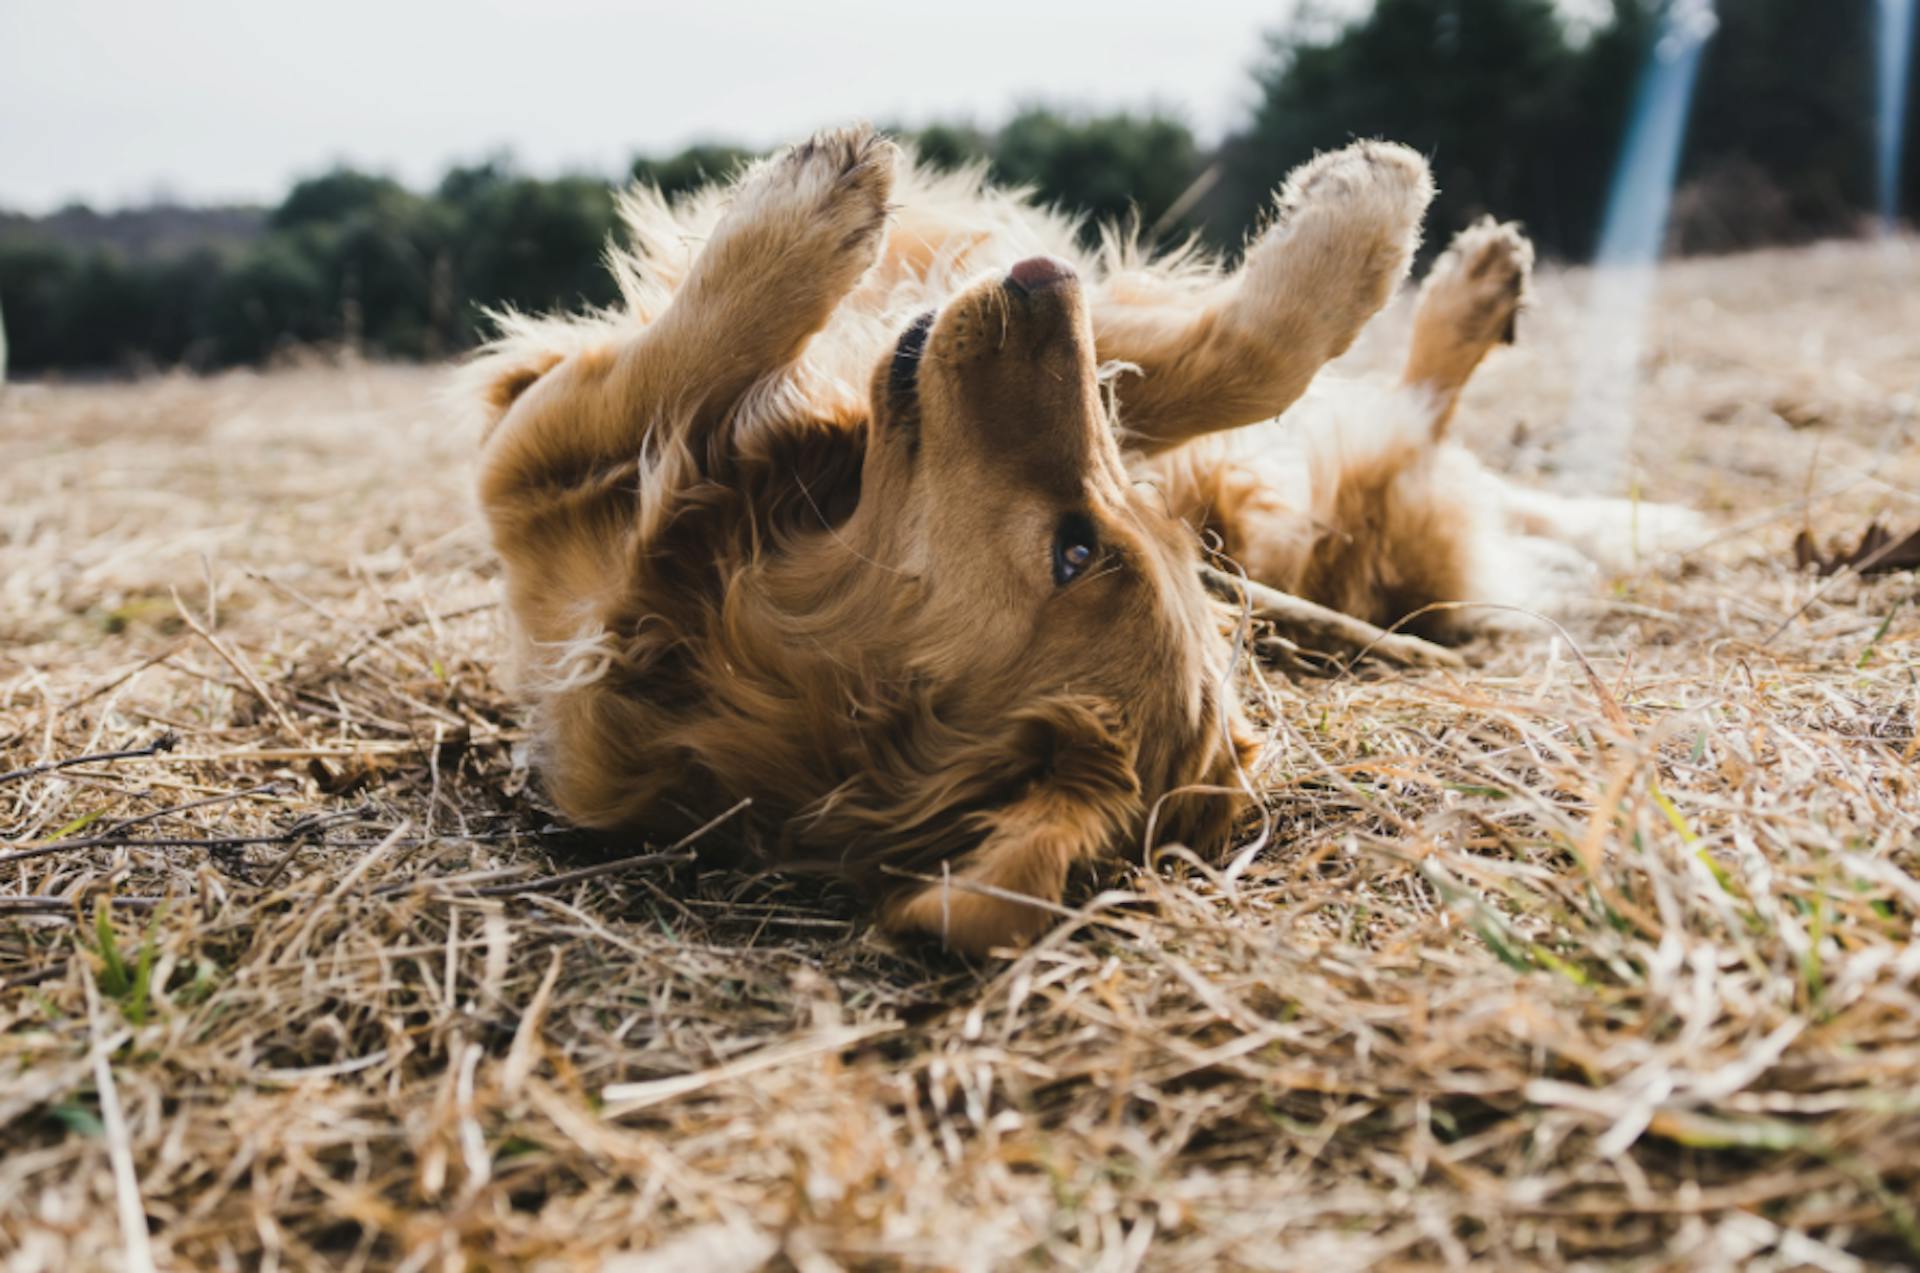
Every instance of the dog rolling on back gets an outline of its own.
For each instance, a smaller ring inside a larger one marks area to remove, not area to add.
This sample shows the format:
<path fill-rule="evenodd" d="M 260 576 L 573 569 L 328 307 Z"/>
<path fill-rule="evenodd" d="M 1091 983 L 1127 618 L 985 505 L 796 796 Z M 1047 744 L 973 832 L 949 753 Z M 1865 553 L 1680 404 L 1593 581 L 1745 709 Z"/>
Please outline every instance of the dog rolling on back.
<path fill-rule="evenodd" d="M 976 952 L 1044 928 L 1074 865 L 1154 839 L 1217 848 L 1250 798 L 1243 774 L 1255 748 L 1229 677 L 1228 615 L 1199 583 L 1200 532 L 1211 531 L 1256 579 L 1380 622 L 1441 602 L 1513 595 L 1516 559 L 1557 529 L 1553 510 L 1483 471 L 1443 437 L 1459 391 L 1486 351 L 1510 336 L 1531 260 L 1518 231 L 1488 223 L 1465 233 L 1424 287 L 1403 382 L 1302 398 L 1321 365 L 1345 350 L 1405 277 L 1432 188 L 1424 162 L 1403 147 L 1365 142 L 1305 165 L 1279 194 L 1271 222 L 1231 275 L 1190 254 L 1149 262 L 1117 240 L 1095 258 L 1079 251 L 1071 221 L 967 177 L 912 170 L 883 137 L 857 129 L 823 135 L 754 166 L 735 183 L 672 206 L 642 190 L 624 204 L 633 247 L 611 258 L 625 298 L 615 311 L 559 321 L 514 318 L 467 372 L 489 415 L 479 491 L 505 570 L 519 681 L 532 706 L 545 785 L 566 816 L 592 827 L 672 834 L 746 797 L 751 840 L 771 862 L 840 869 L 873 891 L 886 927 Z M 1625 526 L 1613 505 L 1592 505 L 1593 527 Z"/>

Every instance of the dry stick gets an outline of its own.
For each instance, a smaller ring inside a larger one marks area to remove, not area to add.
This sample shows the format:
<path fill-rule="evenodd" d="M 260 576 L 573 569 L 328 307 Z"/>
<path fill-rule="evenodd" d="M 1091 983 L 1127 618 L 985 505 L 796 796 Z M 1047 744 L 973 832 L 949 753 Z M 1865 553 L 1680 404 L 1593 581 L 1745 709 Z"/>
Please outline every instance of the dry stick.
<path fill-rule="evenodd" d="M 315 814 L 297 822 L 281 837 L 288 843 L 288 847 L 272 870 L 258 886 L 260 893 L 264 894 L 275 886 L 287 873 L 303 841 L 310 835 L 344 822 L 366 818 L 374 811 L 371 805 L 364 805 L 357 809 L 336 814 Z"/>
<path fill-rule="evenodd" d="M 0 784 L 84 764 L 148 757 L 173 750 L 179 743 L 179 737 L 170 731 L 163 734 L 145 747 L 112 752 L 91 754 L 55 761 L 45 762 L 0 774 Z"/>
<path fill-rule="evenodd" d="M 276 780 L 261 783 L 251 787 L 211 796 L 162 809 L 115 823 L 109 831 L 100 834 L 120 834 L 135 826 L 158 820 L 171 815 L 260 794 L 278 794 L 282 789 L 282 783 Z"/>
<path fill-rule="evenodd" d="M 470 890 L 467 895 L 480 898 L 504 897 L 551 890 L 563 885 L 643 867 L 674 864 L 687 864 L 697 860 L 697 855 L 690 852 L 664 852 L 634 855 L 610 862 L 537 879 L 489 886 Z"/>
<path fill-rule="evenodd" d="M 107 693 L 148 669 L 170 658 L 185 648 L 185 642 L 181 642 L 164 651 L 150 656 L 133 667 L 115 676 L 60 707 L 59 711 L 71 711 Z"/>
<path fill-rule="evenodd" d="M 367 633 L 345 654 L 338 659 L 335 670 L 344 671 L 368 649 L 376 645 L 393 650 L 387 639 L 400 632 L 430 623 L 430 619 L 424 618 L 393 622 Z M 437 616 L 440 622 L 466 617 L 498 608 L 499 602 L 486 602 L 457 609 Z"/>
<path fill-rule="evenodd" d="M 1431 613 L 1444 613 L 1475 609 L 1483 609 L 1509 613 L 1539 621 L 1555 631 L 1581 667 L 1600 707 L 1610 722 L 1630 738 L 1633 734 L 1633 727 L 1618 700 L 1606 686 L 1592 663 L 1564 626 L 1546 614 L 1523 607 L 1501 603 L 1464 601 L 1431 603 L 1403 617 L 1395 625 L 1404 624 Z"/>
<path fill-rule="evenodd" d="M 1314 651 L 1347 650 L 1355 652 L 1355 658 L 1373 655 L 1400 666 L 1463 668 L 1466 661 L 1457 653 L 1420 638 L 1387 632 L 1370 623 L 1255 582 L 1204 566 L 1200 568 L 1202 581 L 1210 590 L 1228 600 L 1238 600 L 1244 595 L 1254 617 L 1270 622 L 1299 644 Z"/>
<path fill-rule="evenodd" d="M 372 645 L 378 645 L 397 658 L 406 658 L 385 640 L 386 636 L 429 620 L 408 621 L 390 625 L 386 628 L 373 630 L 337 615 L 322 604 L 289 585 L 283 583 L 260 571 L 246 570 L 247 576 L 264 584 L 336 626 L 358 628 L 361 639 L 354 647 L 354 655 Z M 478 609 L 491 608 L 498 603 L 490 602 L 478 607 L 471 607 L 455 614 L 471 613 Z M 338 662 L 342 670 L 353 656 L 352 653 Z M 422 671 L 429 670 L 422 662 Z"/>
<path fill-rule="evenodd" d="M 525 864 L 482 870 L 435 878 L 429 882 L 440 888 L 449 889 L 459 885 L 489 884 L 526 875 L 533 869 Z M 382 885 L 370 892 L 369 896 L 377 899 L 411 891 L 422 886 L 422 880 L 410 879 L 398 883 Z M 406 847 L 418 847 L 416 842 Z M 452 837 L 435 837 L 441 840 Z"/>
<path fill-rule="evenodd" d="M 751 805 L 751 798 L 741 800 L 662 851 L 630 856 L 545 877 L 470 890 L 462 895 L 474 897 L 502 897 L 549 890 L 560 886 L 649 866 L 686 863 L 696 860 L 696 855 L 684 851 L 712 830 L 739 814 Z M 427 886 L 436 881 L 422 881 Z"/>
<path fill-rule="evenodd" d="M 1271 635 L 1258 638 L 1252 642 L 1252 649 L 1259 661 L 1295 675 L 1322 677 L 1330 675 L 1337 671 L 1340 665 L 1334 656 L 1322 652 L 1309 650 L 1286 637 Z"/>
<path fill-rule="evenodd" d="M 1762 649 L 1768 647 L 1792 626 L 1792 624 L 1836 586 L 1847 579 L 1864 577 L 1875 565 L 1905 543 L 1906 539 L 1891 539 L 1860 562 L 1846 564 L 1815 590 L 1811 596 L 1791 613 L 1759 643 Z"/>
<path fill-rule="evenodd" d="M 602 1089 L 603 1117 L 619 1117 L 662 1102 L 699 1093 L 719 1083 L 745 1078 L 785 1065 L 843 1051 L 856 1044 L 906 1029 L 905 1022 L 880 1020 L 863 1025 L 831 1029 L 768 1046 L 706 1070 L 653 1080 L 609 1085 Z"/>
<path fill-rule="evenodd" d="M 1202 172 L 1167 208 L 1150 228 L 1143 242 L 1150 245 L 1156 243 L 1188 214 L 1224 177 L 1224 164 L 1215 162 Z"/>
<path fill-rule="evenodd" d="M 287 842 L 340 823 L 365 817 L 371 809 L 364 807 L 355 810 L 313 815 L 301 819 L 283 831 L 268 835 L 211 837 L 123 837 L 118 830 L 94 836 L 67 840 L 54 840 L 34 844 L 0 855 L 0 866 L 66 851 L 99 847 L 170 848 L 222 849 Z"/>
<path fill-rule="evenodd" d="M 108 1052 L 100 1044 L 106 1033 L 102 1023 L 99 997 L 91 970 L 82 964 L 90 1029 L 96 1046 L 93 1053 L 94 1078 L 114 1186 L 126 1268 L 132 1273 L 152 1273 L 155 1268 L 148 1227 L 131 1148 L 131 1139 L 115 1085 Z"/>
<path fill-rule="evenodd" d="M 18 913 L 27 914 L 56 913 L 70 913 L 81 898 L 28 895 L 24 896 L 0 896 L 0 914 Z M 110 906 L 134 910 L 152 910 L 163 904 L 168 899 L 152 896 L 112 896 L 104 899 Z"/>
<path fill-rule="evenodd" d="M 62 960 L 48 966 L 0 982 L 0 992 L 32 987 L 57 978 L 65 973 L 69 965 L 68 961 Z"/>
<path fill-rule="evenodd" d="M 274 716 L 289 737 L 304 742 L 304 736 L 281 704 L 271 696 L 252 671 L 189 612 L 175 590 L 172 595 L 178 613 L 187 626 L 205 641 L 214 651 L 241 679 L 249 689 Z"/>
<path fill-rule="evenodd" d="M 107 830 L 99 832 L 85 842 L 58 838 L 20 846 L 33 851 L 29 856 L 38 856 L 41 850 L 56 851 L 60 848 L 75 848 L 115 841 L 131 828 L 174 815 L 263 793 L 278 793 L 282 785 L 277 781 L 270 781 L 237 791 L 218 794 L 112 823 Z M 0 854 L 0 865 L 15 859 L 9 854 Z"/>

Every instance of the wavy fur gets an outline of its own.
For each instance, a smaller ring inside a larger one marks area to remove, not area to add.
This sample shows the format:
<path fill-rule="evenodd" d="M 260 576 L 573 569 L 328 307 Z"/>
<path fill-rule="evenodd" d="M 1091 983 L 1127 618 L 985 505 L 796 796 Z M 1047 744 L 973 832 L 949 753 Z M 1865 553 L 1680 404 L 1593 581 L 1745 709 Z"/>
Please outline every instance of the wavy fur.
<path fill-rule="evenodd" d="M 1228 677 L 1227 621 L 1196 581 L 1199 530 L 1214 532 L 1262 578 L 1375 619 L 1474 594 L 1489 551 L 1510 536 L 1496 481 L 1441 439 L 1456 396 L 1481 355 L 1510 332 L 1531 257 L 1516 230 L 1489 224 L 1466 235 L 1426 286 L 1404 383 L 1302 404 L 1319 423 L 1288 437 L 1275 424 L 1404 279 L 1432 187 L 1423 161 L 1406 149 L 1368 141 L 1294 173 L 1237 271 L 1188 246 L 1156 259 L 1123 233 L 1083 252 L 1072 220 L 968 173 L 932 174 L 864 128 L 822 135 L 677 203 L 637 188 L 621 201 L 627 244 L 608 253 L 622 304 L 580 317 L 499 316 L 500 336 L 464 369 L 461 391 L 487 415 L 480 493 L 500 552 L 547 786 L 567 815 L 588 826 L 674 831 L 749 796 L 752 846 L 773 862 L 840 869 L 874 889 L 887 925 L 976 951 L 1038 932 L 1076 865 L 1140 842 L 1151 809 L 1157 835 L 1203 848 L 1218 846 L 1245 805 L 1244 766 L 1254 748 Z"/>

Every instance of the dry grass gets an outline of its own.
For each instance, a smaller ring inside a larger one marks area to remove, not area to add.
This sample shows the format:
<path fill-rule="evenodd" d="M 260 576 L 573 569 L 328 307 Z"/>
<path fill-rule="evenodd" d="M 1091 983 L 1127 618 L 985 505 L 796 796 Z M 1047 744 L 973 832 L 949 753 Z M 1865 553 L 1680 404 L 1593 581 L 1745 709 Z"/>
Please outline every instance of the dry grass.
<path fill-rule="evenodd" d="M 552 825 L 516 760 L 517 722 L 491 671 L 499 634 L 488 558 L 466 501 L 471 444 L 434 413 L 429 372 L 354 366 L 104 387 L 10 387 L 0 399 L 0 770 L 173 738 L 173 751 L 0 781 L 0 1251 L 15 1268 L 572 1266 L 627 1252 L 625 1269 L 798 1267 L 1341 1268 L 1456 1265 L 1853 1268 L 1920 1259 L 1920 781 L 1913 576 L 1825 583 L 1788 565 L 1792 533 L 1919 521 L 1920 253 L 1849 247 L 1693 264 L 1671 275 L 1639 446 L 1648 491 L 1702 505 L 1730 531 L 1709 551 L 1626 578 L 1568 626 L 1595 675 L 1549 634 L 1484 643 L 1471 671 L 1270 685 L 1272 838 L 1237 877 L 1176 857 L 1090 885 L 1080 914 L 1026 954 L 979 969 L 881 943 L 835 892 L 660 861 L 559 880 L 559 872 L 660 846 L 593 846 Z M 1476 386 L 1464 424 L 1485 455 L 1527 469 L 1565 407 L 1576 344 L 1567 277 L 1549 277 L 1526 343 Z"/>

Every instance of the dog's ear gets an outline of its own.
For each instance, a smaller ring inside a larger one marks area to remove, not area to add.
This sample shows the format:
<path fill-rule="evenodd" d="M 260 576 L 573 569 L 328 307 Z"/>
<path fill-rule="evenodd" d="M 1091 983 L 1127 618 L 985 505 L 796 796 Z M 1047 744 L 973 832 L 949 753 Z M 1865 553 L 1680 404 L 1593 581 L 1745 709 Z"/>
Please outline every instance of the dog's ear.
<path fill-rule="evenodd" d="M 1058 904 L 1073 866 L 1106 854 L 1138 819 L 1141 789 L 1132 752 L 1119 728 L 1099 713 L 1076 704 L 1056 703 L 1044 709 L 1044 721 L 1025 721 L 1028 745 L 1043 738 L 1044 763 L 1025 790 L 1009 803 L 975 813 L 971 821 L 986 833 L 976 846 L 943 869 L 941 882 L 921 884 L 894 897 L 882 907 L 881 926 L 898 935 L 931 935 L 953 950 L 979 956 L 996 946 L 1025 943 L 1043 931 L 1055 918 L 1052 908 L 1023 901 Z"/>
<path fill-rule="evenodd" d="M 941 883 L 922 885 L 888 903 L 882 910 L 882 927 L 895 934 L 932 936 L 951 949 L 978 956 L 997 946 L 1023 944 L 1045 930 L 1055 918 L 1050 907 L 1021 901 L 1021 896 L 1057 905 L 1073 863 L 1100 855 L 1115 832 L 1098 810 L 1056 793 L 1038 793 L 990 816 L 993 830 Z"/>

